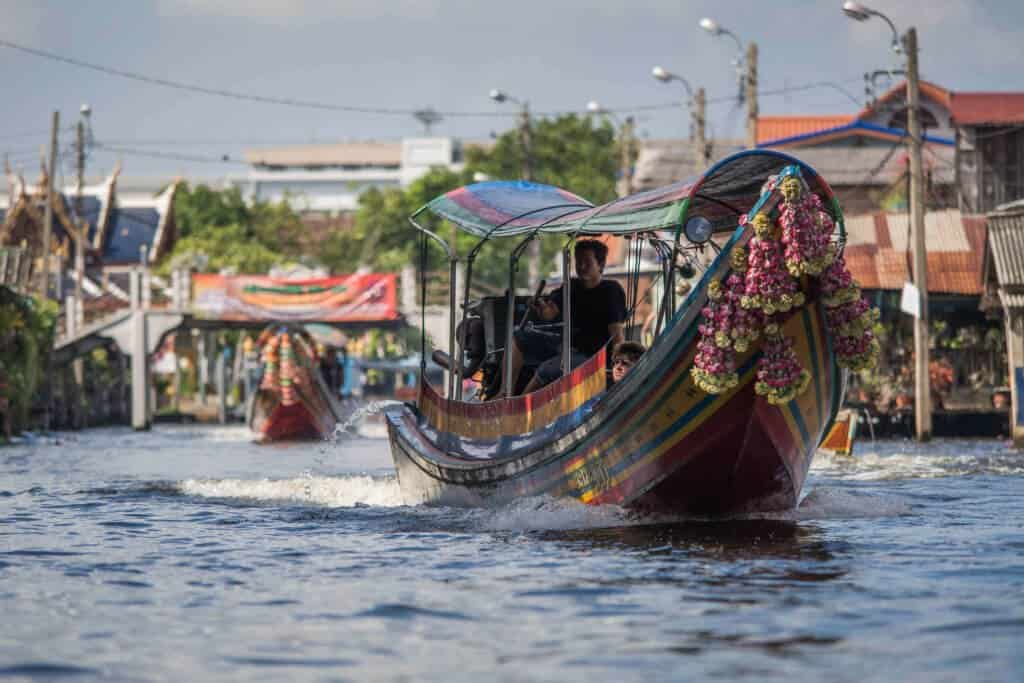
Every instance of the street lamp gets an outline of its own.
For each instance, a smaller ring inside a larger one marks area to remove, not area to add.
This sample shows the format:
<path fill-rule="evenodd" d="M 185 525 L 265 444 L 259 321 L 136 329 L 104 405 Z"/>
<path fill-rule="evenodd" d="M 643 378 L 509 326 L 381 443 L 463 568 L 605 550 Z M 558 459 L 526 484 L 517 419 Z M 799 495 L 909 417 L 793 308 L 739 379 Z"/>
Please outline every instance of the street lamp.
<path fill-rule="evenodd" d="M 931 403 L 930 398 L 927 264 L 924 212 L 924 194 L 921 127 L 919 110 L 920 96 L 917 37 L 916 28 L 910 27 L 901 38 L 892 21 L 882 13 L 851 1 L 845 1 L 841 9 L 850 19 L 864 22 L 872 17 L 879 17 L 887 23 L 893 34 L 892 49 L 905 55 L 907 80 L 907 121 L 910 164 L 910 189 L 909 206 L 913 236 L 913 283 L 916 288 L 918 301 L 914 327 L 915 376 L 915 410 L 916 436 L 919 441 L 928 441 L 931 436 Z"/>
<path fill-rule="evenodd" d="M 705 127 L 705 92 L 703 88 L 698 88 L 696 94 L 685 78 L 667 70 L 660 65 L 652 68 L 651 73 L 656 80 L 666 84 L 675 81 L 681 82 L 687 92 L 688 100 L 684 105 L 690 109 L 690 138 L 694 145 L 695 151 L 694 160 L 695 172 L 700 173 L 706 168 L 709 162 L 709 149 L 706 142 Z"/>
<path fill-rule="evenodd" d="M 886 22 L 891 30 L 893 35 L 891 46 L 894 52 L 901 53 L 902 49 L 900 38 L 898 32 L 893 23 L 887 16 L 880 12 L 871 9 L 859 3 L 852 0 L 848 0 L 843 3 L 842 10 L 849 18 L 861 22 L 867 21 L 873 16 L 877 16 Z"/>
<path fill-rule="evenodd" d="M 737 74 L 738 87 L 739 89 L 738 100 L 741 104 L 745 98 L 743 83 L 744 57 L 744 48 L 742 42 L 736 34 L 719 24 L 713 18 L 705 17 L 699 21 L 700 28 L 704 30 L 714 37 L 725 35 L 729 36 L 736 44 L 737 50 L 737 54 L 733 61 Z"/>

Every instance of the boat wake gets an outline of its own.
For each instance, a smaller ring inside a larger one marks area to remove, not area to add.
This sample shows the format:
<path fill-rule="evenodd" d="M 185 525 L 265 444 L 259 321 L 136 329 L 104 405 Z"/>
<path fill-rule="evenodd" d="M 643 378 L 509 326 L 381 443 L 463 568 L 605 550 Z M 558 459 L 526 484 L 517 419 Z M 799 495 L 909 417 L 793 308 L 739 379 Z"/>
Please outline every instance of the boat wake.
<path fill-rule="evenodd" d="M 310 475 L 285 479 L 188 479 L 173 486 L 177 493 L 198 498 L 259 504 L 294 504 L 331 509 L 352 508 L 393 508 L 406 507 L 396 478 L 361 475 L 326 476 Z M 613 505 L 588 505 L 572 500 L 533 496 L 500 507 L 457 509 L 409 505 L 407 512 L 412 515 L 450 519 L 453 514 L 460 520 L 460 525 L 481 532 L 517 532 L 570 530 L 712 521 L 723 519 L 698 516 L 664 515 L 644 515 Z M 797 521 L 893 517 L 913 514 L 910 505 L 900 498 L 869 493 L 852 492 L 836 488 L 822 487 L 811 491 L 795 510 L 737 516 L 730 519 L 764 519 Z"/>
<path fill-rule="evenodd" d="M 276 480 L 268 479 L 249 480 L 243 479 L 191 479 L 180 482 L 178 489 L 181 494 L 204 498 L 265 503 L 280 503 L 303 504 L 331 508 L 366 506 L 391 508 L 404 505 L 396 477 L 372 477 L 367 475 L 323 476 L 308 475 L 294 478 Z"/>
<path fill-rule="evenodd" d="M 820 452 L 810 468 L 815 475 L 859 481 L 882 481 L 904 479 L 927 479 L 975 475 L 992 475 L 1003 476 L 1024 474 L 1024 455 L 1001 441 L 965 441 L 939 440 L 926 445 L 905 441 L 883 442 L 860 444 L 854 456 L 832 456 Z"/>

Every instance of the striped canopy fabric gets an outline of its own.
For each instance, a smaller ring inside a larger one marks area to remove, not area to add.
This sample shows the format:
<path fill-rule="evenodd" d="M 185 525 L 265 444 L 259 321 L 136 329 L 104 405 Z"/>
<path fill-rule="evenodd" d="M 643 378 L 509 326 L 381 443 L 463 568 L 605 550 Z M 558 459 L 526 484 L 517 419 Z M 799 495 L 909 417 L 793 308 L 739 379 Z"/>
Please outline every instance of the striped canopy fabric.
<path fill-rule="evenodd" d="M 556 187 L 524 181 L 491 181 L 465 186 L 438 197 L 422 208 L 461 227 L 464 231 L 482 238 L 506 237 L 533 232 L 596 234 L 628 234 L 678 227 L 686 215 L 700 215 L 709 218 L 716 230 L 734 230 L 737 216 L 749 210 L 760 197 L 762 185 L 768 177 L 791 165 L 799 166 L 806 181 L 826 200 L 833 196 L 826 183 L 810 167 L 791 156 L 771 150 L 750 150 L 724 159 L 700 177 L 621 198 L 598 207 L 572 193 Z"/>

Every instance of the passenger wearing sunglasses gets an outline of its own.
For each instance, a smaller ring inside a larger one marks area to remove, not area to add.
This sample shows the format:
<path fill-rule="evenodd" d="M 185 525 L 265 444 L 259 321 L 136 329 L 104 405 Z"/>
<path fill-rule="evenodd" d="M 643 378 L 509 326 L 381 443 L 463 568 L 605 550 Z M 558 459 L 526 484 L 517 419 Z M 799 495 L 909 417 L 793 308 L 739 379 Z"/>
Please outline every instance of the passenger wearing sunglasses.
<path fill-rule="evenodd" d="M 612 358 L 612 382 L 617 383 L 622 380 L 645 352 L 646 348 L 638 342 L 626 341 L 616 345 Z"/>

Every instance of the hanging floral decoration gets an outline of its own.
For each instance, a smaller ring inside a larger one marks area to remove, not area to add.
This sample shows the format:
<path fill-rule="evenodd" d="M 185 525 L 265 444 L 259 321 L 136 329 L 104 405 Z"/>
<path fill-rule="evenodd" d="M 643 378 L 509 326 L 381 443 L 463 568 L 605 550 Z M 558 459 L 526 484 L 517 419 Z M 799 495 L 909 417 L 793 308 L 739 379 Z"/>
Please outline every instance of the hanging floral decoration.
<path fill-rule="evenodd" d="M 837 257 L 821 278 L 821 290 L 826 312 L 826 325 L 832 338 L 838 364 L 853 371 L 872 369 L 877 363 L 880 347 L 874 328 L 878 323 L 880 313 L 865 300 L 848 270 L 842 257 Z"/>
<path fill-rule="evenodd" d="M 770 404 L 785 404 L 803 392 L 809 384 L 811 378 L 809 372 L 801 366 L 793 347 L 792 339 L 784 336 L 778 323 L 772 322 L 765 327 L 766 342 L 763 355 L 759 360 L 754 391 L 759 395 L 765 396 Z"/>
<path fill-rule="evenodd" d="M 316 351 L 302 336 L 294 336 L 285 331 L 274 334 L 268 337 L 260 337 L 264 342 L 262 346 L 262 359 L 264 370 L 260 388 L 279 393 L 282 405 L 289 406 L 298 402 L 296 388 L 309 383 L 308 369 L 303 361 L 308 359 L 311 364 L 316 362 Z"/>
<path fill-rule="evenodd" d="M 765 340 L 757 368 L 755 391 L 773 405 L 787 403 L 807 389 L 811 376 L 801 365 L 791 339 L 782 334 L 781 327 L 789 313 L 807 302 L 800 283 L 808 284 L 807 276 L 815 277 L 826 309 L 826 321 L 840 365 L 857 371 L 874 365 L 879 349 L 873 330 L 878 314 L 868 306 L 831 241 L 834 224 L 818 196 L 811 192 L 795 169 L 769 179 L 761 193 L 774 192 L 773 200 L 759 203 L 752 218 L 741 217 L 740 225 L 749 225 L 753 232 L 746 249 L 736 246 L 730 256 L 731 273 L 723 280 L 711 282 L 699 329 L 700 338 L 692 372 L 696 384 L 708 393 L 719 394 L 738 386 L 737 354 L 746 353 L 763 332 Z"/>

